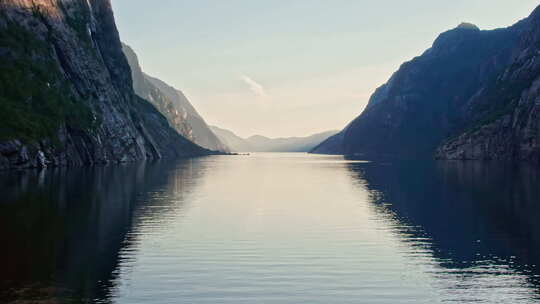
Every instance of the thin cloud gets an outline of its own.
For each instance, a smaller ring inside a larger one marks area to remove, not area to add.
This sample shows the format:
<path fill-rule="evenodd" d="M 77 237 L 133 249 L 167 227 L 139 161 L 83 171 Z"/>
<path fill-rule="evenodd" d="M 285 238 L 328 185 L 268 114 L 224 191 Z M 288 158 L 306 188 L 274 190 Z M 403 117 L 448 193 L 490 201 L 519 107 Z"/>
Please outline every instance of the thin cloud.
<path fill-rule="evenodd" d="M 252 92 L 258 97 L 265 98 L 269 97 L 268 96 L 264 87 L 260 84 L 251 78 L 247 76 L 243 75 L 241 78 L 249 87 Z"/>

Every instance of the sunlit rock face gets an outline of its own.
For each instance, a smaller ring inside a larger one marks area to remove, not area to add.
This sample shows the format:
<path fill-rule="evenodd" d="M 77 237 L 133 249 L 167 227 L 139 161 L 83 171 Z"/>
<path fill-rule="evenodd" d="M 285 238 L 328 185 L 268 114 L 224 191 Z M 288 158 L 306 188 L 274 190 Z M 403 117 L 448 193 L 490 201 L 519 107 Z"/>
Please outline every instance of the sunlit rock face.
<path fill-rule="evenodd" d="M 0 121 L 0 169 L 92 164 L 114 162 L 125 162 L 139 160 L 205 154 L 206 150 L 188 141 L 171 127 L 165 118 L 151 104 L 135 95 L 133 91 L 130 70 L 123 53 L 109 0 L 33 0 L 6 0 L 0 2 Z"/>
<path fill-rule="evenodd" d="M 142 70 L 137 56 L 133 49 L 127 45 L 123 44 L 123 49 L 131 69 L 135 93 L 139 96 L 151 102 L 167 119 L 173 128 L 185 137 L 197 144 L 205 148 L 216 151 L 229 152 L 229 148 L 219 140 L 196 110 L 182 92 L 170 86 L 164 82 L 158 79 L 145 74 Z"/>
<path fill-rule="evenodd" d="M 402 65 L 386 84 L 377 89 L 363 113 L 343 130 L 342 138 L 337 136 L 327 141 L 330 146 L 321 145 L 314 152 L 324 153 L 328 151 L 368 158 L 424 158 L 459 159 L 513 159 L 538 160 L 540 153 L 538 146 L 538 77 L 539 26 L 540 18 L 538 8 L 531 16 L 508 28 L 486 31 L 479 30 L 474 24 L 462 23 L 457 27 L 440 35 L 429 50 Z"/>

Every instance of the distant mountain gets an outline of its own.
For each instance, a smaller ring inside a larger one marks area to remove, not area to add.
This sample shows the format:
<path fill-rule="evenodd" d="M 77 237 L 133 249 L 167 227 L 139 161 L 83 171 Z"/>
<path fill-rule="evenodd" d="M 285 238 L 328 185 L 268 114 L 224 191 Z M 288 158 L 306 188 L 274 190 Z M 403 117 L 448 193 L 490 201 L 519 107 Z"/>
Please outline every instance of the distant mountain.
<path fill-rule="evenodd" d="M 274 138 L 270 138 L 258 135 L 252 136 L 246 139 L 242 138 L 227 130 L 216 127 L 211 127 L 215 134 L 234 151 L 239 152 L 309 152 L 327 138 L 337 133 L 337 131 L 330 131 L 316 134 L 306 137 Z"/>
<path fill-rule="evenodd" d="M 229 151 L 228 147 L 222 143 L 210 129 L 204 120 L 198 113 L 181 91 L 176 89 L 160 80 L 144 73 L 141 68 L 136 54 L 130 46 L 123 44 L 123 50 L 127 58 L 132 71 L 133 85 L 136 94 L 154 104 L 159 111 L 168 118 L 170 124 L 181 134 L 195 143 L 205 148 L 212 150 L 225 152 Z"/>
<path fill-rule="evenodd" d="M 250 143 L 253 148 L 253 152 L 308 152 L 325 140 L 331 136 L 335 135 L 338 131 L 329 131 L 316 134 L 306 137 L 273 138 L 269 138 L 259 135 L 253 136 L 246 139 L 248 143 Z"/>
<path fill-rule="evenodd" d="M 234 152 L 246 152 L 253 151 L 253 148 L 249 142 L 245 139 L 238 136 L 231 131 L 214 126 L 210 126 L 211 130 L 217 135 L 221 142 L 222 142 Z"/>
<path fill-rule="evenodd" d="M 512 159 L 540 161 L 540 85 L 540 7 L 529 17 L 508 28 L 484 31 L 469 23 L 462 23 L 457 27 L 440 35 L 435 41 L 432 47 L 419 56 L 401 65 L 388 82 L 376 90 L 362 114 L 348 125 L 344 130 L 313 150 L 314 153 L 338 153 L 368 158 L 429 158 L 454 159 Z"/>

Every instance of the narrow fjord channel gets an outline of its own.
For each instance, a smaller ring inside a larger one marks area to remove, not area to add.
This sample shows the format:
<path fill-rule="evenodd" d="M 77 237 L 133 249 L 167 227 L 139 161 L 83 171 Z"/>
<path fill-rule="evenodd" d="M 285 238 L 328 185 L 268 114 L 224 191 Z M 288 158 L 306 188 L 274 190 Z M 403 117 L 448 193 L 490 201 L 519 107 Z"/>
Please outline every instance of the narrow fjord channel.
<path fill-rule="evenodd" d="M 5 172 L 0 175 L 0 237 L 1 297 L 9 303 L 235 303 L 437 303 L 441 302 L 532 303 L 539 299 L 540 284 L 537 252 L 540 246 L 537 171 L 526 168 L 474 163 L 388 163 L 349 161 L 340 156 L 320 156 L 297 153 L 261 153 L 248 156 L 214 156 L 167 162 L 79 169 L 50 169 L 43 171 Z"/>

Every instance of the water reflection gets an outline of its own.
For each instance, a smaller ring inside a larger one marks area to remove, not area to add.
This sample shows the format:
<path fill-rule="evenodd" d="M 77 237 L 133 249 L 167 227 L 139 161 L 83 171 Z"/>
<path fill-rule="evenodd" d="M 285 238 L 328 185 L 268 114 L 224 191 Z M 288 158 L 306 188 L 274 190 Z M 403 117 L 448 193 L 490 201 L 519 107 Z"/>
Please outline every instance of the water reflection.
<path fill-rule="evenodd" d="M 340 157 L 297 154 L 255 154 L 235 157 L 216 156 L 170 163 L 0 174 L 0 243 L 0 302 L 15 303 L 250 303 L 385 303 L 534 303 L 540 300 L 538 221 L 540 195 L 538 187 L 539 176 L 534 168 L 472 163 L 378 163 L 350 162 Z"/>
<path fill-rule="evenodd" d="M 143 222 L 157 221 L 167 217 L 166 212 L 180 212 L 184 207 L 182 197 L 189 194 L 205 171 L 198 159 L 169 163 L 161 163 L 74 169 L 55 169 L 44 171 L 11 172 L 0 174 L 0 188 L 2 192 L 0 203 L 0 270 L 0 298 L 4 302 L 16 301 L 20 303 L 47 303 L 86 302 L 109 303 L 115 291 L 121 252 L 137 246 L 137 234 L 132 232 Z M 154 204 L 165 204 L 162 200 L 154 199 L 163 193 L 177 193 L 177 200 L 165 207 L 153 208 Z"/>
<path fill-rule="evenodd" d="M 411 248 L 409 253 L 412 258 L 428 254 L 433 256 L 436 266 L 431 272 L 447 292 L 447 301 L 490 301 L 490 295 L 505 293 L 516 295 L 514 301 L 540 299 L 540 221 L 540 200 L 539 175 L 537 168 L 500 163 L 462 162 L 447 162 L 429 163 L 413 162 L 401 163 L 386 163 L 350 164 L 349 168 L 358 182 L 369 189 L 374 210 L 386 221 L 394 221 L 393 229 L 400 239 Z M 492 299 L 492 301 L 512 302 L 512 298 Z"/>

